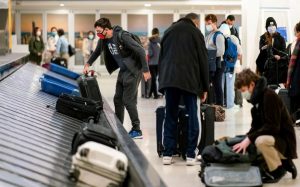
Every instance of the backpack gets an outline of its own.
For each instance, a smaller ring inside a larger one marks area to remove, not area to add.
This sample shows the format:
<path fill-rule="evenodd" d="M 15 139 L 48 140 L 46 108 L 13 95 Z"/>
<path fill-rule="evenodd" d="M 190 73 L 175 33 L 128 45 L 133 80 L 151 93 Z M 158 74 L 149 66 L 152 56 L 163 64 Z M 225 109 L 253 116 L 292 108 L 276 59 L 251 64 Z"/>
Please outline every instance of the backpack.
<path fill-rule="evenodd" d="M 224 36 L 225 40 L 225 51 L 223 57 L 225 64 L 225 68 L 226 66 L 225 72 L 232 71 L 233 71 L 234 68 L 237 60 L 238 55 L 237 48 L 237 47 L 233 42 L 230 37 L 227 37 L 227 38 L 219 31 L 218 31 L 214 34 L 213 38 L 213 42 L 216 46 L 216 39 L 219 34 L 222 34 Z"/>

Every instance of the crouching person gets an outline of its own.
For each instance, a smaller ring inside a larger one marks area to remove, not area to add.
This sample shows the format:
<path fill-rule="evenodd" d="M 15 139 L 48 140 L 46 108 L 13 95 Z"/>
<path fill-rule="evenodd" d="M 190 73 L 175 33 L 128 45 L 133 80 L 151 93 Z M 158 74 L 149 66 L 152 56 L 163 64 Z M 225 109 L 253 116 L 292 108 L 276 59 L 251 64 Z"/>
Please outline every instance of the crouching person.
<path fill-rule="evenodd" d="M 297 170 L 292 160 L 293 159 L 297 158 L 296 147 L 296 138 L 294 129 L 292 125 L 292 121 L 287 109 L 282 101 L 275 92 L 267 87 L 267 82 L 264 77 L 260 77 L 249 69 L 246 69 L 237 75 L 237 79 L 235 83 L 236 88 L 240 90 L 244 98 L 254 106 L 251 110 L 252 119 L 251 128 L 246 137 L 241 143 L 236 144 L 232 149 L 236 152 L 241 152 L 245 153 L 246 149 L 251 142 L 255 144 L 258 150 L 262 155 L 268 167 L 268 169 L 263 177 L 263 183 L 273 183 L 277 182 L 285 175 L 287 171 L 291 173 L 294 180 L 297 175 Z"/>

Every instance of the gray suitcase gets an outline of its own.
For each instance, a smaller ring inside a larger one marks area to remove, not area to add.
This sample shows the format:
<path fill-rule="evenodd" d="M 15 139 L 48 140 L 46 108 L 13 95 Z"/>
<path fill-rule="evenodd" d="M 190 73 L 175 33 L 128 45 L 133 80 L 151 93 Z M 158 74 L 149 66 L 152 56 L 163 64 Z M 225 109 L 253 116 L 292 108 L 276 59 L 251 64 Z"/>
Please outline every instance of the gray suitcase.
<path fill-rule="evenodd" d="M 202 179 L 204 183 L 207 187 L 260 187 L 263 185 L 259 169 L 258 167 L 249 165 L 250 164 L 209 164 L 211 165 L 204 167 L 203 179 Z"/>

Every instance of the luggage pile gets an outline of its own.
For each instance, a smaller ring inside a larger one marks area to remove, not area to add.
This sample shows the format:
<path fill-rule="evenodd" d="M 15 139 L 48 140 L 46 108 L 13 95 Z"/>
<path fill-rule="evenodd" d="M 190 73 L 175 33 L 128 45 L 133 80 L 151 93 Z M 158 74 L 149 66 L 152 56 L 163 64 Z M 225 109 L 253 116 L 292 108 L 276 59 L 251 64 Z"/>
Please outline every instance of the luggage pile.
<path fill-rule="evenodd" d="M 100 90 L 96 78 L 92 71 L 90 75 L 80 75 L 67 69 L 68 68 L 51 63 L 49 68 L 50 72 L 45 73 L 40 79 L 42 91 L 58 97 L 55 108 L 57 112 L 83 121 L 81 126 L 78 132 L 74 134 L 71 147 L 70 155 L 72 155 L 72 164 L 69 173 L 70 180 L 91 186 L 103 187 L 110 186 L 122 186 L 123 183 L 127 175 L 128 161 L 126 155 L 118 150 L 118 143 L 116 135 L 107 122 L 103 110 L 103 102 Z M 52 107 L 48 105 L 47 107 Z M 58 74 L 51 73 L 53 72 Z"/>

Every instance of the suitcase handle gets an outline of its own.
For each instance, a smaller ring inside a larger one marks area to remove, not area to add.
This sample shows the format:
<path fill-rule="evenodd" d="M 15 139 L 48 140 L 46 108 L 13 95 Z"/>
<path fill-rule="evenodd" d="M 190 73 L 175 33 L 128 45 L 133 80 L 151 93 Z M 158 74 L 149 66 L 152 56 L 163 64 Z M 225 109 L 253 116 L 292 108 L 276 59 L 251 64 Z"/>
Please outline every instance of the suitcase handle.
<path fill-rule="evenodd" d="M 94 77 L 95 73 L 95 71 L 93 70 L 91 70 L 84 75 L 87 77 L 89 77 L 89 73 L 91 77 Z"/>

